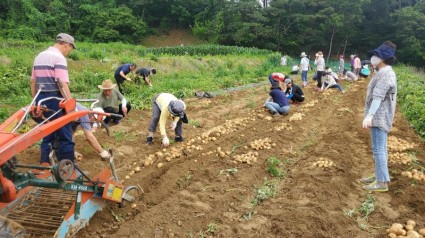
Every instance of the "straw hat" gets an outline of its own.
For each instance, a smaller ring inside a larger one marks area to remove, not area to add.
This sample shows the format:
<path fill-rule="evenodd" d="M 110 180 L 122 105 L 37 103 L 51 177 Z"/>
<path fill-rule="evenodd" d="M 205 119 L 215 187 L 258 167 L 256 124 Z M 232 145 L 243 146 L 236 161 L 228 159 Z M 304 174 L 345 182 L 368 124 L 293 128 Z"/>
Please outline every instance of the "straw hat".
<path fill-rule="evenodd" d="M 301 57 L 306 57 L 307 56 L 305 52 L 302 52 L 300 56 Z"/>
<path fill-rule="evenodd" d="M 106 79 L 108 80 L 104 80 L 101 85 L 98 85 L 98 89 L 99 88 L 103 90 L 107 90 L 115 88 L 117 84 L 114 84 L 110 81 L 112 80 Z"/>

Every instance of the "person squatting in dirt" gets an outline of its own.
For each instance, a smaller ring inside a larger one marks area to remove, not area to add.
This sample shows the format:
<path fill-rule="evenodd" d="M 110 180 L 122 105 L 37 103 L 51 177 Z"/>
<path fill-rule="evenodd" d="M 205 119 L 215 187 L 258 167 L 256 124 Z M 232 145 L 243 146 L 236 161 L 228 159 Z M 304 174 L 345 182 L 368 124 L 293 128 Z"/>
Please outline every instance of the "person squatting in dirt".
<path fill-rule="evenodd" d="M 101 85 L 97 87 L 103 91 L 101 93 L 97 94 L 97 98 L 98 102 L 94 104 L 94 107 L 99 107 L 103 109 L 107 113 L 112 113 L 121 115 L 122 117 L 126 117 L 128 113 L 129 113 L 131 109 L 131 105 L 126 99 L 116 88 L 117 84 L 113 84 L 111 80 L 108 79 L 103 81 Z M 122 118 L 111 115 L 111 116 L 104 119 L 105 125 L 109 126 L 111 119 L 116 124 L 120 124 Z M 121 102 L 119 105 L 119 100 Z"/>
<path fill-rule="evenodd" d="M 272 85 L 270 89 L 269 96 L 265 102 L 263 106 L 267 108 L 273 116 L 277 116 L 281 115 L 286 114 L 288 113 L 290 109 L 290 105 L 288 99 L 285 94 L 282 90 L 278 85 Z"/>
<path fill-rule="evenodd" d="M 278 87 L 282 88 L 284 87 L 283 83 L 286 77 L 285 75 L 281 73 L 275 73 L 277 72 L 270 74 L 268 77 L 269 82 L 271 83 L 271 87 Z"/>
<path fill-rule="evenodd" d="M 143 77 L 143 79 L 147 85 L 148 84 L 151 88 L 153 86 L 152 84 L 149 76 L 156 74 L 156 72 L 157 72 L 155 68 L 150 68 L 152 69 L 146 68 L 141 68 L 137 70 L 136 69 L 135 76 L 136 74 L 135 81 L 136 83 L 140 83 L 140 77 Z"/>
<path fill-rule="evenodd" d="M 293 104 L 299 104 L 304 101 L 305 97 L 303 92 L 301 88 L 293 83 L 293 80 L 289 78 L 286 78 L 284 82 L 284 84 L 286 88 L 285 93 L 287 98 L 291 100 Z"/>
<path fill-rule="evenodd" d="M 367 90 L 365 103 L 364 118 L 362 126 L 365 129 L 370 129 L 371 145 L 374 162 L 374 175 L 367 177 L 361 178 L 360 182 L 364 184 L 363 189 L 370 191 L 376 191 L 383 192 L 388 191 L 388 184 L 390 180 L 388 165 L 387 136 L 391 129 L 394 119 L 397 97 L 397 80 L 396 75 L 391 66 L 396 60 L 395 55 L 396 45 L 388 40 L 377 48 L 368 53 L 372 65 L 377 71 L 376 75 L 372 78 L 368 85 Z"/>
<path fill-rule="evenodd" d="M 75 133 L 78 128 L 78 126 L 80 126 L 84 133 L 86 140 L 88 141 L 92 148 L 94 148 L 99 154 L 102 160 L 106 160 L 110 158 L 111 157 L 110 153 L 106 150 L 102 148 L 102 147 L 93 133 L 93 128 L 94 116 L 88 114 L 71 123 L 71 125 L 73 133 L 73 137 L 75 137 Z M 76 105 L 76 110 L 80 111 L 87 110 L 87 108 L 82 105 L 78 103 Z M 99 108 L 94 108 L 93 111 L 103 112 L 103 109 Z M 82 160 L 82 157 L 77 156 L 76 159 L 78 160 Z"/>
<path fill-rule="evenodd" d="M 354 72 L 348 71 L 345 69 L 344 68 L 343 75 L 344 77 L 341 79 L 345 79 L 351 82 L 354 82 L 358 80 L 358 76 L 353 73 Z"/>
<path fill-rule="evenodd" d="M 293 75 L 297 75 L 299 72 L 299 66 L 298 65 L 294 65 L 293 67 L 292 65 L 291 73 L 289 74 Z"/>
<path fill-rule="evenodd" d="M 75 48 L 74 38 L 70 34 L 61 33 L 57 35 L 54 45 L 37 55 L 34 61 L 30 84 L 32 97 L 34 98 L 39 90 L 41 90 L 36 99 L 36 103 L 43 99 L 51 97 L 68 98 L 72 97 L 68 84 L 70 83 L 68 72 L 67 61 L 65 57 Z M 59 160 L 67 159 L 74 162 L 74 143 L 72 137 L 72 129 L 69 123 L 68 124 L 58 129 L 58 130 L 43 138 L 41 145 L 41 156 L 40 163 L 50 163 L 49 156 L 52 147 L 55 143 L 57 137 L 59 140 L 59 146 L 57 152 L 57 156 Z M 63 115 L 59 107 L 59 100 L 48 100 L 42 103 L 53 112 L 45 112 L 43 117 L 47 118 L 55 112 L 60 111 L 49 120 L 57 119 Z"/>
<path fill-rule="evenodd" d="M 324 91 L 329 88 L 337 88 L 340 92 L 345 93 L 345 92 L 342 86 L 338 84 L 335 78 L 332 74 L 333 73 L 331 68 L 328 68 L 325 72 L 323 76 L 323 78 L 324 80 L 321 88 L 320 91 Z M 338 76 L 334 73 L 336 76 L 336 77 Z"/>
<path fill-rule="evenodd" d="M 131 78 L 126 76 L 128 74 L 136 69 L 137 65 L 134 63 L 126 63 L 128 64 L 124 64 L 119 67 L 118 68 L 115 72 L 114 77 L 118 85 L 119 91 L 121 94 L 125 94 L 123 92 L 122 85 L 124 82 L 125 81 L 131 81 Z"/>
<path fill-rule="evenodd" d="M 185 112 L 186 108 L 186 104 L 181 100 L 178 99 L 173 95 L 169 93 L 159 93 L 153 97 L 152 102 L 152 118 L 148 130 L 147 144 L 153 144 L 153 135 L 156 130 L 159 122 L 160 133 L 162 137 L 162 146 L 169 146 L 170 142 L 166 132 L 166 123 L 168 118 L 171 117 L 173 120 L 169 128 L 175 132 L 175 142 L 183 142 L 183 139 L 182 135 L 183 131 L 182 123 L 188 124 L 188 120 L 187 116 Z"/>

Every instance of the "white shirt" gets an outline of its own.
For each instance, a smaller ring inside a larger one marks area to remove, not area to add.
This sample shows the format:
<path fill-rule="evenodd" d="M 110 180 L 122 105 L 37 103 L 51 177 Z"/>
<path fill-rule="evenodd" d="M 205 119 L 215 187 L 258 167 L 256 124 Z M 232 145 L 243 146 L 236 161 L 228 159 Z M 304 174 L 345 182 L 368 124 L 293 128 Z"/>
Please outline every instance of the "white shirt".
<path fill-rule="evenodd" d="M 300 62 L 302 72 L 303 71 L 308 71 L 309 67 L 308 68 L 309 64 L 309 59 L 307 57 L 303 57 Z"/>
<path fill-rule="evenodd" d="M 320 57 L 316 59 L 315 62 L 316 67 L 317 71 L 324 71 L 325 65 L 325 61 L 323 57 Z"/>

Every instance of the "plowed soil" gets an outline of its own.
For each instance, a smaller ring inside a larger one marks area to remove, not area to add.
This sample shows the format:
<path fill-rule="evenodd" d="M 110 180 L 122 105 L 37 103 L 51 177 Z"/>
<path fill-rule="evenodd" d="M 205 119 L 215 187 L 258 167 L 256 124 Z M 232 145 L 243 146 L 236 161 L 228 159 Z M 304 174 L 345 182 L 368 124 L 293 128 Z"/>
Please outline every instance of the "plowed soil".
<path fill-rule="evenodd" d="M 402 171 L 414 168 L 419 169 L 425 158 L 425 147 L 399 111 L 397 111 L 393 130 L 389 136 L 404 140 L 415 147 L 404 151 L 413 161 L 409 164 L 391 164 L 390 170 L 392 178 L 389 191 L 385 193 L 367 193 L 356 180 L 371 173 L 374 165 L 371 152 L 369 131 L 361 127 L 365 95 L 368 79 L 353 83 L 343 82 L 346 94 L 333 88 L 323 93 L 315 93 L 313 80 L 304 90 L 307 100 L 299 106 L 293 105 L 286 116 L 272 117 L 262 106 L 268 95 L 268 85 L 264 84 L 228 93 L 209 99 L 187 98 L 187 112 L 190 122 L 184 125 L 184 143 L 173 143 L 167 148 L 162 147 L 158 131 L 151 147 L 146 144 L 147 129 L 150 121 L 150 111 L 132 111 L 120 124 L 111 127 L 111 136 L 107 136 L 105 130 L 98 130 L 95 134 L 103 145 L 114 149 L 119 179 L 129 178 L 124 181 L 124 185 L 139 185 L 143 190 L 143 195 L 134 208 L 128 207 L 121 209 L 114 203 L 91 218 L 89 225 L 76 235 L 81 238 L 106 237 L 307 237 L 387 237 L 385 229 L 394 222 L 404 223 L 409 219 L 416 220 L 418 229 L 425 227 L 425 181 L 417 181 L 401 175 Z M 85 141 L 84 137 L 80 132 L 76 138 L 76 150 L 85 156 L 79 164 L 82 169 L 94 174 L 107 165 Z M 282 178 L 274 178 L 267 170 L 268 157 L 276 157 L 282 162 L 278 168 L 285 173 Z M 261 197 L 257 191 L 267 182 L 275 184 L 275 196 Z M 257 152 L 256 161 L 250 160 L 250 164 L 236 161 L 234 157 L 251 152 Z M 367 215 L 359 210 L 366 201 L 373 198 L 374 211 Z M 270 140 L 269 147 L 256 150 L 250 145 L 256 140 Z M 320 159 L 332 161 L 334 165 L 328 168 L 312 166 Z M 170 153 L 179 153 L 180 156 L 167 161 Z M 150 154 L 154 164 L 144 166 Z M 28 152 L 37 157 L 37 148 L 33 148 Z M 141 166 L 141 171 L 133 174 L 132 169 Z M 300 85 L 300 77 L 294 77 L 296 83 Z M 175 135 L 168 131 L 171 139 Z"/>

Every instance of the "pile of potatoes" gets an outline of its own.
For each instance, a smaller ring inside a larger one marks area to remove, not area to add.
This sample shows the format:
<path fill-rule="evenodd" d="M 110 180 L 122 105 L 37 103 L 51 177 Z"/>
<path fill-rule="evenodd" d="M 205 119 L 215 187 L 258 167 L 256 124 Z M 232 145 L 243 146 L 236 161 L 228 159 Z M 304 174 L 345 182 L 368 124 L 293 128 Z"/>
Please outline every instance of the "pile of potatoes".
<path fill-rule="evenodd" d="M 221 147 L 217 147 L 216 152 L 216 156 L 220 156 L 218 157 L 223 158 L 231 154 L 231 152 L 229 151 L 225 151 L 227 152 L 222 151 Z"/>
<path fill-rule="evenodd" d="M 412 149 L 417 145 L 414 143 L 410 143 L 407 141 L 403 139 L 400 139 L 394 136 L 389 136 L 388 139 L 388 150 L 394 152 L 401 152 Z"/>
<path fill-rule="evenodd" d="M 125 181 L 126 180 L 130 179 L 132 175 L 141 171 L 141 167 L 136 165 L 138 164 L 135 162 L 132 164 L 134 165 L 129 167 L 130 171 L 125 177 Z"/>
<path fill-rule="evenodd" d="M 295 121 L 302 120 L 302 119 L 304 116 L 304 114 L 300 113 L 294 113 L 289 119 L 289 121 Z"/>
<path fill-rule="evenodd" d="M 278 126 L 273 129 L 276 131 L 281 131 L 286 129 L 287 130 L 292 130 L 292 127 L 286 123 L 284 123 L 280 126 Z"/>
<path fill-rule="evenodd" d="M 275 143 L 271 143 L 271 139 L 269 138 L 265 138 L 263 139 L 259 139 L 254 141 L 250 143 L 250 147 L 254 150 L 260 150 L 267 149 L 271 149 L 271 148 L 276 146 L 276 144 Z"/>
<path fill-rule="evenodd" d="M 184 151 L 189 153 L 195 151 L 200 151 L 204 149 L 202 147 L 198 145 L 186 144 L 187 145 L 182 148 L 186 150 Z M 171 157 L 173 157 L 172 155 Z M 174 158 L 176 158 L 175 156 Z"/>
<path fill-rule="evenodd" d="M 415 231 L 416 223 L 416 222 L 412 220 L 408 220 L 405 225 L 398 223 L 394 223 L 390 228 L 386 230 L 387 233 L 389 238 L 400 238 L 404 237 L 411 238 L 423 238 L 425 235 L 425 228 L 419 229 L 419 231 Z"/>
<path fill-rule="evenodd" d="M 318 100 L 312 100 L 308 102 L 304 104 L 303 103 L 303 107 L 313 107 L 317 102 L 318 104 Z"/>
<path fill-rule="evenodd" d="M 256 163 L 258 158 L 258 152 L 251 152 L 251 151 L 245 154 L 237 155 L 233 156 L 233 159 L 237 162 L 251 164 Z"/>
<path fill-rule="evenodd" d="M 319 158 L 319 160 L 313 163 L 312 166 L 312 167 L 329 168 L 337 165 L 331 160 L 324 158 Z"/>
<path fill-rule="evenodd" d="M 394 152 L 389 152 L 389 154 L 388 156 L 390 164 L 396 165 L 397 164 L 401 164 L 406 165 L 411 163 L 412 162 L 412 158 L 406 153 Z"/>
<path fill-rule="evenodd" d="M 267 116 L 263 119 L 270 121 L 274 118 L 270 116 Z"/>
<path fill-rule="evenodd" d="M 401 175 L 418 181 L 425 181 L 425 174 L 423 172 L 416 170 L 418 169 L 414 169 L 411 171 L 405 171 L 401 172 Z"/>
<path fill-rule="evenodd" d="M 215 141 L 221 136 L 225 134 L 229 134 L 234 132 L 235 131 L 240 127 L 246 127 L 247 125 L 246 123 L 252 119 L 248 117 L 243 117 L 245 118 L 239 118 L 231 120 L 226 120 L 226 122 L 222 125 L 213 128 L 207 132 L 203 133 L 202 135 L 197 137 L 197 139 L 201 141 L 202 143 L 206 144 L 210 141 Z"/>

